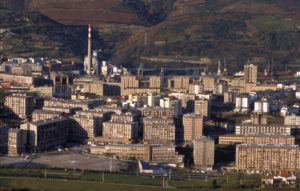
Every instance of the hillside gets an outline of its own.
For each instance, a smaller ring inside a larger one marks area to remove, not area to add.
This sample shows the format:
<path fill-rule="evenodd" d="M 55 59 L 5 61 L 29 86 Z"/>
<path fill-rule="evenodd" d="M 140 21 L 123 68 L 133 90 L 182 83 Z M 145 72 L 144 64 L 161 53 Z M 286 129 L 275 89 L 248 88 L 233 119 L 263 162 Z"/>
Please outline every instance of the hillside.
<path fill-rule="evenodd" d="M 26 12 L 38 12 L 53 20 L 42 19 L 41 23 L 33 22 L 34 28 L 30 30 L 30 34 L 36 34 L 41 36 L 56 48 L 57 52 L 53 56 L 58 55 L 65 56 L 64 51 L 70 56 L 84 56 L 86 49 L 86 28 L 78 26 L 91 23 L 97 26 L 94 30 L 95 35 L 94 48 L 102 48 L 106 53 L 107 58 L 111 57 L 114 63 L 134 67 L 141 62 L 148 63 L 149 58 L 177 57 L 191 59 L 210 58 L 214 64 L 219 59 L 226 58 L 232 72 L 237 70 L 249 60 L 257 62 L 262 70 L 270 60 L 274 60 L 273 67 L 278 70 L 285 69 L 288 64 L 300 65 L 299 59 L 300 51 L 300 2 L 293 0 L 181 0 L 103 0 L 99 1 L 91 0 L 29 0 L 20 4 L 26 5 Z M 25 34 L 29 35 L 28 30 L 17 31 L 19 35 Z M 31 17 L 29 22 L 38 21 L 40 17 Z M 0 0 L 0 7 L 2 2 L 10 3 L 18 1 Z M 34 42 L 29 41 L 24 45 L 31 44 L 36 47 Z M 35 48 L 38 56 L 39 47 Z M 2 8 L 2 15 L 6 14 Z M 20 24 L 27 25 L 27 21 Z M 5 51 L 7 55 L 10 51 Z"/>

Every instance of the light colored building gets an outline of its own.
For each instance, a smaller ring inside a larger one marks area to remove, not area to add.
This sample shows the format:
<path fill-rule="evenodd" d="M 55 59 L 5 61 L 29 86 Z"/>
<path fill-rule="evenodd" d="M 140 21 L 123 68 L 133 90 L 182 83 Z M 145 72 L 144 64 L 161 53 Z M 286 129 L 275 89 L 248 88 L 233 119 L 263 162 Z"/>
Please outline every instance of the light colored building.
<path fill-rule="evenodd" d="M 224 103 L 235 103 L 236 97 L 238 93 L 235 91 L 225 91 L 224 94 Z"/>
<path fill-rule="evenodd" d="M 126 122 L 137 122 L 138 120 L 138 115 L 137 115 L 133 113 L 128 112 L 126 113 L 116 113 L 111 116 L 111 121 Z"/>
<path fill-rule="evenodd" d="M 266 144 L 281 145 L 294 145 L 295 143 L 295 138 L 294 136 L 284 135 L 270 135 L 261 134 L 257 135 L 249 135 L 245 136 L 244 142 L 242 143 L 247 144 L 261 144 L 268 145 Z"/>
<path fill-rule="evenodd" d="M 172 99 L 168 97 L 160 99 L 160 107 L 163 108 L 173 108 L 175 113 L 176 118 L 177 117 L 182 115 L 182 102 L 181 100 L 173 99 Z"/>
<path fill-rule="evenodd" d="M 168 78 L 168 89 L 173 92 L 178 92 L 187 93 L 189 90 L 189 85 L 191 81 L 191 78 L 186 76 L 173 76 Z"/>
<path fill-rule="evenodd" d="M 137 109 L 141 112 L 142 116 L 147 117 L 157 118 L 160 117 L 165 117 L 170 118 L 175 117 L 175 112 L 174 108 L 168 108 L 152 107 L 145 107 L 143 108 L 139 108 Z"/>
<path fill-rule="evenodd" d="M 241 135 L 229 134 L 225 134 L 227 135 L 223 135 L 219 136 L 219 140 L 218 142 L 219 144 L 228 145 L 226 144 L 231 145 L 240 144 L 244 142 L 245 140 L 245 135 Z"/>
<path fill-rule="evenodd" d="M 216 84 L 217 80 L 215 77 L 211 76 L 204 76 L 202 80 L 203 86 L 203 90 L 206 92 L 213 92 L 215 89 Z"/>
<path fill-rule="evenodd" d="M 113 156 L 121 159 L 132 160 L 142 160 L 150 162 L 161 163 L 165 163 L 180 164 L 180 166 L 183 162 L 183 156 L 179 155 L 178 154 L 175 149 L 175 145 L 154 145 L 134 144 L 111 144 L 104 146 L 90 147 L 90 153 L 93 154 L 100 155 Z"/>
<path fill-rule="evenodd" d="M 256 101 L 254 104 L 254 113 L 269 113 L 269 102 L 266 100 L 262 100 L 260 101 Z"/>
<path fill-rule="evenodd" d="M 274 124 L 270 125 L 254 124 L 237 124 L 235 128 L 235 134 L 240 135 L 246 135 L 265 134 L 270 134 L 287 135 L 291 135 L 291 127 L 289 126 Z"/>
<path fill-rule="evenodd" d="M 189 94 L 199 94 L 203 92 L 204 91 L 203 84 L 199 82 L 197 83 L 195 82 L 189 85 Z"/>
<path fill-rule="evenodd" d="M 101 135 L 102 131 L 102 118 L 91 116 L 84 116 L 76 115 L 70 119 L 72 119 L 72 125 L 69 131 L 69 140 L 74 141 L 83 141 L 87 139 L 92 139 Z"/>
<path fill-rule="evenodd" d="M 290 116 L 285 116 L 284 121 L 284 125 L 296 126 L 300 126 L 300 116 L 292 115 L 288 115 Z"/>
<path fill-rule="evenodd" d="M 195 139 L 194 142 L 194 152 L 193 150 L 195 168 L 197 169 L 212 170 L 212 169 L 214 165 L 214 159 L 215 153 L 214 155 L 215 149 L 215 144 L 214 140 L 211 139 L 206 137 L 200 137 L 202 138 Z"/>
<path fill-rule="evenodd" d="M 110 111 L 104 111 L 100 109 L 95 109 L 93 110 L 82 110 L 76 111 L 76 115 L 90 117 L 95 117 L 102 118 L 103 121 L 107 121 L 110 120 L 111 116 L 114 113 Z"/>
<path fill-rule="evenodd" d="M 185 114 L 183 117 L 183 125 L 184 141 L 187 143 L 192 143 L 192 142 L 194 139 L 202 137 L 203 133 L 203 116 L 194 114 Z"/>
<path fill-rule="evenodd" d="M 1 78 L 4 82 L 8 82 L 14 84 L 14 83 L 18 84 L 22 84 L 33 85 L 34 79 L 34 77 L 26 76 L 21 76 L 6 74 L 0 74 L 0 80 Z"/>
<path fill-rule="evenodd" d="M 237 170 L 242 171 L 254 172 L 256 171 L 272 173 L 281 172 L 295 172 L 300 170 L 300 150 L 299 146 L 295 145 L 251 145 L 243 144 L 241 145 L 237 145 L 236 150 L 236 164 Z"/>
<path fill-rule="evenodd" d="M 244 75 L 245 81 L 247 83 L 251 83 L 256 84 L 257 82 L 257 66 L 256 66 L 252 64 L 247 64 L 249 65 L 245 65 L 244 68 L 244 73 L 245 77 Z"/>
<path fill-rule="evenodd" d="M 55 118 L 65 115 L 61 112 L 52 111 L 44 110 L 35 110 L 32 114 L 32 121 L 34 122 L 38 121 L 45 120 L 53 118 Z"/>
<path fill-rule="evenodd" d="M 88 110 L 99 106 L 103 105 L 103 101 L 102 99 L 84 100 L 68 100 L 52 98 L 48 98 L 44 100 L 44 107 L 54 107 L 71 108 L 80 108 L 84 110 Z"/>
<path fill-rule="evenodd" d="M 20 118 L 25 119 L 25 118 L 29 118 L 31 114 L 34 110 L 34 97 L 26 95 L 27 94 L 14 94 L 5 97 L 5 105 L 7 108 L 7 113 L 10 115 L 16 115 Z"/>
<path fill-rule="evenodd" d="M 210 116 L 211 105 L 211 101 L 209 100 L 203 99 L 199 99 L 201 100 L 195 100 L 194 113 L 199 115 L 203 115 L 201 116 L 209 118 Z"/>
<path fill-rule="evenodd" d="M 259 125 L 257 124 L 266 125 L 269 123 L 269 116 L 264 114 L 263 114 L 253 113 L 255 114 L 251 114 L 251 123 L 254 124 Z"/>
<path fill-rule="evenodd" d="M 100 96 L 104 96 L 104 82 L 98 78 L 96 77 L 83 77 L 81 78 L 76 79 L 75 78 L 74 83 L 76 87 L 76 90 L 80 90 L 83 93 L 89 93 L 94 94 Z"/>
<path fill-rule="evenodd" d="M 25 150 L 26 138 L 27 138 L 24 130 L 14 128 L 10 128 L 8 132 L 8 140 L 7 145 L 8 149 L 8 155 L 11 156 L 17 156 L 24 152 Z"/>
<path fill-rule="evenodd" d="M 138 137 L 138 123 L 136 122 L 125 122 L 113 121 L 103 122 L 103 129 L 102 134 L 104 142 L 107 142 L 124 143 L 126 144 L 134 142 Z"/>
<path fill-rule="evenodd" d="M 175 143 L 175 136 L 176 128 L 173 120 L 169 119 L 163 120 L 156 120 L 160 118 L 145 118 L 144 121 L 144 133 L 143 140 L 144 138 L 144 143 L 154 143 L 152 144 L 159 143 Z M 171 122 L 172 120 L 172 123 L 168 123 Z"/>
<path fill-rule="evenodd" d="M 238 112 L 249 112 L 250 108 L 250 100 L 248 96 L 249 95 L 243 95 L 241 96 L 237 96 L 235 100 L 235 110 L 233 111 Z"/>
<path fill-rule="evenodd" d="M 44 86 L 40 87 L 30 86 L 29 92 L 31 92 L 35 93 L 40 96 L 43 97 L 52 97 L 54 95 L 53 88 L 54 87 L 48 86 Z"/>
<path fill-rule="evenodd" d="M 127 96 L 131 94 L 137 94 L 156 93 L 160 93 L 162 88 L 162 81 L 160 77 L 154 76 L 139 78 L 137 76 L 131 75 L 125 75 L 121 76 L 121 95 L 123 96 Z"/>
<path fill-rule="evenodd" d="M 21 125 L 21 129 L 25 131 L 26 131 L 27 140 L 26 147 L 32 151 L 41 151 L 56 147 L 64 144 L 68 141 L 69 130 L 71 123 L 70 119 L 64 118 L 53 118 L 55 119 L 44 120 L 42 121 L 26 123 Z"/>

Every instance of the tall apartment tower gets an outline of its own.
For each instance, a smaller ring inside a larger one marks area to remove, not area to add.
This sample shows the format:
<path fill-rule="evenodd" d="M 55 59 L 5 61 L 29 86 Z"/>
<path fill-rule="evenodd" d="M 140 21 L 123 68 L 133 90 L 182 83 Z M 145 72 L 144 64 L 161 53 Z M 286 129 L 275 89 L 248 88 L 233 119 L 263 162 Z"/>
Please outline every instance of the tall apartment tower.
<path fill-rule="evenodd" d="M 186 143 L 190 143 L 197 138 L 198 138 L 202 137 L 203 133 L 203 118 L 201 115 L 191 114 L 185 114 L 183 117 L 183 126 L 184 136 L 184 140 Z"/>
<path fill-rule="evenodd" d="M 211 104 L 210 100 L 200 99 L 202 100 L 195 100 L 194 111 L 195 114 L 202 115 L 204 117 L 205 117 L 209 118 L 210 116 Z"/>
<path fill-rule="evenodd" d="M 12 94 L 14 95 L 6 96 L 5 99 L 5 105 L 7 108 L 7 114 L 11 115 L 15 115 L 23 119 L 29 118 L 31 114 L 34 110 L 34 97 L 29 96 L 25 94 Z"/>
<path fill-rule="evenodd" d="M 244 66 L 245 82 L 247 83 L 251 83 L 256 84 L 257 82 L 257 66 L 253 65 L 254 64 L 249 64 Z"/>
<path fill-rule="evenodd" d="M 214 140 L 211 139 L 206 137 L 200 137 L 202 138 L 195 139 L 194 142 L 194 152 L 193 150 L 195 168 L 197 169 L 212 170 L 214 163 L 214 155 L 215 145 Z"/>

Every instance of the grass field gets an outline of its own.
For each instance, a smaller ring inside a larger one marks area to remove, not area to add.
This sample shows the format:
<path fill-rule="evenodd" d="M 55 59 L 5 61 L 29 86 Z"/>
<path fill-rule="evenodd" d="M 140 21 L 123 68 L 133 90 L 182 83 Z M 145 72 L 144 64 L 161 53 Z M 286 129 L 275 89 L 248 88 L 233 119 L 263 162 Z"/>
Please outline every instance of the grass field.
<path fill-rule="evenodd" d="M 262 32 L 277 31 L 294 31 L 295 29 L 295 23 L 293 20 L 287 19 L 277 16 L 257 16 L 251 21 L 254 26 L 260 31 Z"/>
<path fill-rule="evenodd" d="M 121 174 L 114 174 L 104 173 L 104 182 L 102 183 L 102 172 L 86 172 L 58 169 L 24 169 L 0 168 L 0 188 L 26 189 L 33 190 L 43 190 L 56 191 L 60 190 L 69 191 L 80 191 L 87 190 L 91 191 L 96 190 L 114 191 L 123 190 L 141 190 L 145 191 L 149 190 L 153 191 L 162 190 L 163 178 L 161 177 L 141 176 Z M 169 186 L 169 190 L 216 190 L 245 190 L 258 189 L 260 185 L 260 176 L 248 176 L 244 175 L 241 183 L 238 176 L 219 177 L 204 179 L 188 179 L 188 177 L 178 180 L 172 180 L 167 183 Z M 43 178 L 47 176 L 47 180 Z M 215 185 L 213 182 L 215 178 Z"/>

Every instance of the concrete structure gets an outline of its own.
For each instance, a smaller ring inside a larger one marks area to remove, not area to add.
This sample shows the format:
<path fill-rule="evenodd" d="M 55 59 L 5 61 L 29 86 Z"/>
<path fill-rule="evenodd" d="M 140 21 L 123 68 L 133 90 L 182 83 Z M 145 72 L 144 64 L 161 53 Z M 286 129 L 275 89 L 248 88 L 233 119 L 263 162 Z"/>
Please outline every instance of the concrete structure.
<path fill-rule="evenodd" d="M 160 99 L 160 107 L 163 108 L 170 108 L 174 109 L 175 117 L 178 117 L 182 115 L 182 102 L 181 100 L 173 99 L 172 99 L 168 97 Z"/>
<path fill-rule="evenodd" d="M 295 138 L 294 136 L 284 135 L 270 135 L 261 134 L 257 135 L 249 135 L 245 136 L 244 142 L 242 143 L 247 144 L 253 144 L 274 145 L 294 145 L 295 143 Z"/>
<path fill-rule="evenodd" d="M 211 105 L 211 101 L 209 100 L 203 99 L 199 99 L 201 100 L 195 100 L 194 111 L 195 114 L 202 115 L 204 117 L 205 117 L 209 118 L 210 116 Z"/>
<path fill-rule="evenodd" d="M 138 123 L 136 122 L 129 122 L 123 121 L 125 122 L 115 121 L 109 121 L 103 123 L 103 129 L 102 134 L 103 138 L 103 142 L 123 143 L 127 144 L 130 143 L 134 142 L 138 137 Z"/>
<path fill-rule="evenodd" d="M 194 142 L 194 152 L 193 150 L 195 168 L 197 169 L 212 170 L 213 166 L 214 166 L 215 146 L 214 140 L 210 139 L 206 137 L 200 137 L 202 138 L 195 139 Z"/>
<path fill-rule="evenodd" d="M 279 172 L 296 172 L 300 170 L 300 150 L 299 146 L 295 145 L 251 145 L 243 144 L 241 145 L 237 145 L 236 150 L 236 164 L 237 170 L 242 171 L 254 172 L 255 171 L 274 173 Z"/>
<path fill-rule="evenodd" d="M 244 68 L 244 78 L 246 83 L 251 83 L 256 84 L 257 82 L 257 66 L 256 66 L 252 64 L 247 64 L 249 65 L 245 65 Z"/>
<path fill-rule="evenodd" d="M 232 145 L 244 143 L 245 139 L 245 135 L 241 135 L 229 134 L 225 134 L 227 135 L 223 135 L 219 136 L 219 140 L 218 143 L 221 144 L 228 145 L 226 144 L 231 145 Z"/>
<path fill-rule="evenodd" d="M 269 113 L 269 102 L 266 100 L 262 100 L 260 101 L 256 101 L 254 104 L 254 113 L 262 113 L 266 114 L 264 113 Z"/>
<path fill-rule="evenodd" d="M 76 115 L 70 119 L 72 119 L 72 125 L 70 129 L 69 130 L 69 140 L 75 142 L 79 142 L 83 141 L 87 139 L 92 139 L 101 135 L 102 133 L 102 119 L 98 117 L 92 116 L 84 116 Z"/>
<path fill-rule="evenodd" d="M 90 153 L 92 154 L 109 156 L 113 156 L 121 159 L 132 160 L 141 160 L 158 163 L 165 163 L 182 164 L 183 162 L 183 156 L 177 154 L 175 150 L 175 146 L 173 145 L 154 145 L 132 144 L 110 144 L 110 145 L 94 147 L 90 147 Z"/>
<path fill-rule="evenodd" d="M 144 143 L 149 143 L 153 144 L 160 143 L 160 144 L 165 143 L 175 143 L 175 136 L 176 128 L 173 120 L 171 119 L 159 120 L 155 120 L 158 118 L 146 118 L 143 120 L 144 124 L 144 133 L 143 140 L 144 138 Z"/>
<path fill-rule="evenodd" d="M 123 96 L 127 96 L 131 94 L 137 94 L 156 93 L 160 93 L 162 89 L 162 80 L 160 77 L 156 76 L 145 77 L 139 78 L 135 76 L 131 75 L 124 75 L 122 76 L 121 77 L 121 95 Z"/>
<path fill-rule="evenodd" d="M 254 124 L 237 124 L 235 128 L 235 134 L 240 135 L 246 135 L 265 134 L 270 134 L 287 135 L 291 135 L 291 127 L 289 126 L 275 124 L 270 125 Z"/>
<path fill-rule="evenodd" d="M 184 135 L 183 137 L 185 142 L 188 143 L 192 143 L 192 142 L 194 139 L 202 137 L 203 133 L 203 116 L 194 114 L 185 114 L 183 117 L 183 131 Z"/>
<path fill-rule="evenodd" d="M 64 113 L 60 112 L 45 110 L 35 110 L 32 114 L 32 121 L 34 122 L 38 121 L 45 120 L 53 118 L 56 118 L 64 115 Z"/>
<path fill-rule="evenodd" d="M 168 108 L 152 107 L 145 107 L 143 108 L 139 108 L 137 109 L 141 112 L 142 116 L 146 117 L 150 117 L 154 118 L 163 117 L 170 118 L 175 117 L 175 112 L 174 108 Z"/>
<path fill-rule="evenodd" d="M 7 108 L 7 113 L 10 115 L 16 115 L 20 118 L 25 119 L 25 118 L 29 118 L 31 114 L 34 110 L 34 105 L 35 107 L 34 101 L 34 97 L 26 95 L 27 94 L 14 94 L 5 97 L 5 105 Z"/>
<path fill-rule="evenodd" d="M 264 114 L 260 114 L 254 113 L 255 114 L 251 114 L 251 123 L 254 124 L 259 125 L 259 124 L 263 125 L 267 125 L 269 122 L 269 116 Z"/>
<path fill-rule="evenodd" d="M 26 76 L 21 76 L 6 74 L 0 74 L 0 80 L 1 78 L 4 82 L 8 82 L 14 84 L 20 84 L 33 85 L 35 77 L 34 79 L 34 77 Z"/>
<path fill-rule="evenodd" d="M 300 116 L 292 115 L 288 115 L 290 116 L 285 116 L 284 121 L 284 125 L 296 126 L 300 126 Z"/>
<path fill-rule="evenodd" d="M 61 72 L 52 72 L 51 71 L 50 76 L 53 82 L 53 92 L 56 97 L 67 98 L 71 96 L 71 87 L 69 83 L 69 76 Z"/>
<path fill-rule="evenodd" d="M 66 143 L 68 139 L 70 124 L 71 126 L 71 122 L 69 119 L 65 118 L 53 118 L 55 119 L 44 120 L 42 121 L 26 123 L 21 125 L 21 129 L 25 131 L 26 131 L 27 140 L 26 145 L 27 149 L 31 151 L 37 152 L 42 151 L 59 146 Z"/>
<path fill-rule="evenodd" d="M 212 92 L 210 93 L 214 92 L 217 80 L 216 77 L 212 76 L 204 76 L 202 80 L 203 86 L 203 91 L 208 92 Z"/>
<path fill-rule="evenodd" d="M 8 130 L 8 143 L 7 141 L 8 153 L 6 153 L 10 156 L 18 156 L 24 152 L 25 152 L 26 136 L 26 134 L 24 130 L 12 128 Z"/>
<path fill-rule="evenodd" d="M 243 95 L 241 96 L 237 96 L 235 100 L 235 110 L 233 111 L 238 112 L 249 112 L 250 106 L 250 100 L 248 96 L 249 95 Z"/>
<path fill-rule="evenodd" d="M 168 89 L 172 92 L 178 92 L 187 93 L 189 90 L 189 85 L 191 81 L 191 78 L 186 76 L 173 76 L 168 78 Z"/>
<path fill-rule="evenodd" d="M 88 100 L 68 100 L 52 98 L 48 98 L 44 100 L 44 107 L 54 107 L 71 108 L 80 108 L 84 110 L 88 110 L 99 106 L 103 105 L 103 101 L 102 99 Z"/>

